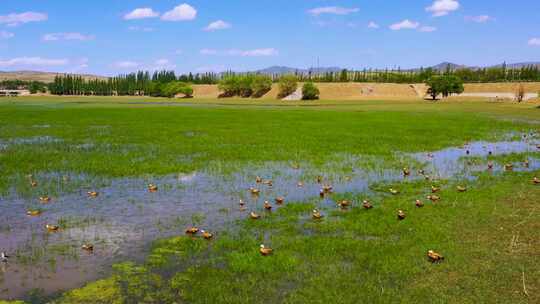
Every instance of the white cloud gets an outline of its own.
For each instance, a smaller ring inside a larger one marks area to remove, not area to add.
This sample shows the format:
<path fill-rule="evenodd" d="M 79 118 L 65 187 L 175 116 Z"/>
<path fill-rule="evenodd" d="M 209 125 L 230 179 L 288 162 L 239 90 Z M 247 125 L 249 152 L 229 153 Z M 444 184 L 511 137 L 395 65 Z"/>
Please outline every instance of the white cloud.
<path fill-rule="evenodd" d="M 374 29 L 378 29 L 380 26 L 376 23 L 374 21 L 370 21 L 367 26 L 369 28 Z"/>
<path fill-rule="evenodd" d="M 197 10 L 193 7 L 188 4 L 184 3 L 165 13 L 164 12 L 163 16 L 160 18 L 165 21 L 182 21 L 193 20 L 196 18 L 197 14 Z"/>
<path fill-rule="evenodd" d="M 236 49 L 232 49 L 220 51 L 213 49 L 204 49 L 200 50 L 200 54 L 205 55 L 219 55 L 230 56 L 253 57 L 258 57 L 275 56 L 279 54 L 278 50 L 274 48 L 261 48 L 257 49 L 244 50 Z"/>
<path fill-rule="evenodd" d="M 0 31 L 0 39 L 9 39 L 14 37 L 16 35 L 10 32 L 4 31 Z"/>
<path fill-rule="evenodd" d="M 86 35 L 79 33 L 48 33 L 50 34 L 45 34 L 42 38 L 43 41 L 47 41 L 48 42 L 52 41 L 67 40 L 73 40 L 86 41 L 95 39 L 95 36 L 91 35 Z"/>
<path fill-rule="evenodd" d="M 150 18 L 154 18 L 159 16 L 159 13 L 155 11 L 151 8 L 138 8 L 126 14 L 123 18 L 126 20 L 132 20 Z"/>
<path fill-rule="evenodd" d="M 20 57 L 6 60 L 0 60 L 0 67 L 11 67 L 15 66 L 34 67 L 41 67 L 62 66 L 67 65 L 70 61 L 67 59 L 51 59 L 39 57 Z"/>
<path fill-rule="evenodd" d="M 437 17 L 444 16 L 450 13 L 450 12 L 458 10 L 460 6 L 459 2 L 455 0 L 436 0 L 431 6 L 427 7 L 426 6 L 426 11 L 431 12 L 433 17 Z"/>
<path fill-rule="evenodd" d="M 32 12 L 25 12 L 20 14 L 14 13 L 6 15 L 0 16 L 0 24 L 6 24 L 9 26 L 18 26 L 16 25 L 32 22 L 36 22 L 45 21 L 48 19 L 48 15 L 44 13 Z"/>
<path fill-rule="evenodd" d="M 217 50 L 211 49 L 201 49 L 200 52 L 200 54 L 205 55 L 216 55 L 218 53 Z"/>
<path fill-rule="evenodd" d="M 314 8 L 310 10 L 308 10 L 308 13 L 314 16 L 318 16 L 324 14 L 325 14 L 346 15 L 357 12 L 360 10 L 357 8 L 347 8 L 335 6 L 330 6 L 326 7 L 322 7 Z"/>
<path fill-rule="evenodd" d="M 113 64 L 114 67 L 122 69 L 130 69 L 139 67 L 141 65 L 137 62 L 131 61 L 118 61 Z"/>
<path fill-rule="evenodd" d="M 392 24 L 390 27 L 390 29 L 394 30 L 411 29 L 416 29 L 418 28 L 420 24 L 419 23 L 414 21 L 410 21 L 409 19 L 406 19 L 398 23 Z"/>
<path fill-rule="evenodd" d="M 212 31 L 228 29 L 232 27 L 232 25 L 222 20 L 218 20 L 216 21 L 211 23 L 206 27 L 203 29 L 206 31 Z"/>
<path fill-rule="evenodd" d="M 540 46 L 540 38 L 532 38 L 528 41 L 528 45 L 531 46 Z"/>
<path fill-rule="evenodd" d="M 177 66 L 169 61 L 171 60 L 165 59 L 159 59 L 154 62 L 154 69 L 158 70 L 161 69 L 175 69 L 176 67 Z"/>
<path fill-rule="evenodd" d="M 437 28 L 432 26 L 423 26 L 418 29 L 421 32 L 433 32 L 437 30 Z"/>
<path fill-rule="evenodd" d="M 467 16 L 466 15 L 465 20 L 474 22 L 479 23 L 486 23 L 486 22 L 494 20 L 494 18 L 490 16 L 486 15 L 481 15 L 477 16 Z"/>
<path fill-rule="evenodd" d="M 155 28 L 147 27 L 131 26 L 127 29 L 131 31 L 142 32 L 153 32 Z"/>

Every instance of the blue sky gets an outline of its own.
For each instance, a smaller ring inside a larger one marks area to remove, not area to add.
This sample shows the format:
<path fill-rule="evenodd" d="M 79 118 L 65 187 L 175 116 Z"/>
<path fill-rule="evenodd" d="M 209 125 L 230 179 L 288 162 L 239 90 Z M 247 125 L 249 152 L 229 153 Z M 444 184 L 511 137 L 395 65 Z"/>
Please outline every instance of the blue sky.
<path fill-rule="evenodd" d="M 474 65 L 489 65 L 503 62 L 540 61 L 540 0 L 387 0 L 383 1 L 317 0 L 226 0 L 159 1 L 97 0 L 91 1 L 3 0 L 0 9 L 0 70 L 36 70 L 87 73 L 110 75 L 144 69 L 173 69 L 179 72 L 220 71 L 230 69 L 240 71 L 257 69 L 275 65 L 284 65 L 303 68 L 317 65 L 317 57 L 321 66 L 336 66 L 359 69 L 365 67 L 380 68 L 429 66 L 445 61 Z"/>

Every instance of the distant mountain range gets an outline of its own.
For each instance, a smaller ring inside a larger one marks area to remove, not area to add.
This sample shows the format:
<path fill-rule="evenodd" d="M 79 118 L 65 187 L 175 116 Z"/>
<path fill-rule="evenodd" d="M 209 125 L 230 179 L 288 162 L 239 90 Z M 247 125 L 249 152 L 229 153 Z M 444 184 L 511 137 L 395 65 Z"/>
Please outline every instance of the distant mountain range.
<path fill-rule="evenodd" d="M 18 71 L 4 72 L 0 71 L 0 80 L 11 80 L 15 79 L 29 81 L 35 81 L 52 82 L 57 75 L 64 75 L 62 73 L 35 71 Z M 316 74 L 330 72 L 339 72 L 344 68 L 336 67 L 302 68 L 298 68 L 283 66 L 272 66 L 267 68 L 254 71 L 253 72 L 272 75 L 279 75 L 293 73 L 301 73 L 306 74 L 310 72 Z M 448 66 L 453 70 L 466 68 L 475 69 L 483 68 L 476 66 L 469 66 L 448 62 L 444 62 L 430 67 L 436 70 L 446 70 Z M 535 66 L 540 68 L 540 62 L 531 62 L 510 63 L 506 64 L 507 68 L 514 69 L 518 69 L 527 66 Z M 86 79 L 106 79 L 106 76 L 83 74 L 79 74 Z M 415 68 L 413 69 L 401 69 L 404 71 L 416 71 L 420 68 Z M 497 65 L 487 66 L 487 68 L 494 67 L 501 67 L 502 63 Z"/>

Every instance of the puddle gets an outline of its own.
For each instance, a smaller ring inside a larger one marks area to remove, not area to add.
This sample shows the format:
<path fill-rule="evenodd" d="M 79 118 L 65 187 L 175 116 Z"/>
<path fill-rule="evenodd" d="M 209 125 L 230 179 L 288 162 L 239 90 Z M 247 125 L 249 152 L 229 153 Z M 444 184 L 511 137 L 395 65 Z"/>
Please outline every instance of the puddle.
<path fill-rule="evenodd" d="M 304 165 L 297 169 L 292 168 L 289 164 L 269 162 L 262 165 L 247 167 L 227 177 L 220 177 L 208 172 L 173 175 L 153 179 L 147 178 L 116 179 L 105 181 L 83 176 L 72 176 L 67 182 L 85 185 L 83 189 L 53 197 L 51 203 L 44 205 L 39 203 L 38 197 L 21 197 L 14 194 L 6 198 L 0 198 L 0 249 L 12 255 L 11 261 L 0 269 L 0 298 L 15 298 L 23 296 L 32 289 L 39 288 L 46 294 L 79 287 L 85 283 L 107 275 L 111 264 L 128 259 L 142 261 L 154 239 L 183 234 L 186 226 L 195 225 L 213 231 L 232 229 L 236 219 L 247 218 L 250 211 L 264 213 L 263 204 L 266 199 L 273 204 L 276 197 L 283 196 L 288 201 L 304 201 L 318 196 L 321 185 L 316 182 L 317 170 Z M 468 164 L 467 157 L 486 158 L 491 150 L 493 156 L 515 153 L 540 152 L 536 147 L 540 142 L 532 138 L 520 141 L 507 141 L 494 143 L 474 142 L 462 148 L 450 148 L 434 152 L 428 157 L 426 153 L 406 154 L 401 156 L 426 164 L 426 172 L 440 178 L 473 178 L 476 172 L 485 171 L 485 165 Z M 401 170 L 391 170 L 360 168 L 352 168 L 347 175 L 334 173 L 323 176 L 337 193 L 369 193 L 369 184 L 404 180 Z M 516 170 L 536 170 L 540 168 L 540 159 L 531 157 L 529 169 L 516 166 Z M 45 224 L 59 224 L 65 228 L 56 233 L 46 233 Z M 26 217 L 27 208 L 39 208 L 44 211 L 40 217 Z M 92 243 L 96 247 L 93 254 L 86 253 L 80 248 L 83 243 Z M 335 166 L 353 166 L 355 156 L 336 162 Z M 64 173 L 37 174 L 36 179 L 60 178 Z M 256 174 L 265 180 L 272 179 L 272 186 L 255 182 Z M 160 189 L 152 194 L 146 189 L 149 183 L 157 184 Z M 330 199 L 320 200 L 320 207 L 335 206 Z M 94 189 L 100 193 L 97 198 L 89 198 L 86 192 Z M 261 192 L 257 197 L 247 191 L 251 187 L 257 187 Z M 55 140 L 48 137 L 25 141 L 30 143 Z M 246 202 L 246 211 L 241 211 L 238 203 L 240 199 Z M 413 171 L 411 179 L 422 178 Z M 503 168 L 494 168 L 494 172 L 499 172 Z M 98 184 L 107 186 L 93 189 Z"/>

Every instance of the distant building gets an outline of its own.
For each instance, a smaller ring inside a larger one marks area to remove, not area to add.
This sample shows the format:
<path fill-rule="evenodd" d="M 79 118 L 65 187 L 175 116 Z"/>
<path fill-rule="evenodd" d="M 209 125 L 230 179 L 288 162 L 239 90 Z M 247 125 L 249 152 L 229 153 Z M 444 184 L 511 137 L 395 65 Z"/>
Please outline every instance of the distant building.
<path fill-rule="evenodd" d="M 30 95 L 30 91 L 28 90 L 6 90 L 2 89 L 1 91 L 0 89 L 0 97 L 10 97 L 25 96 Z"/>

